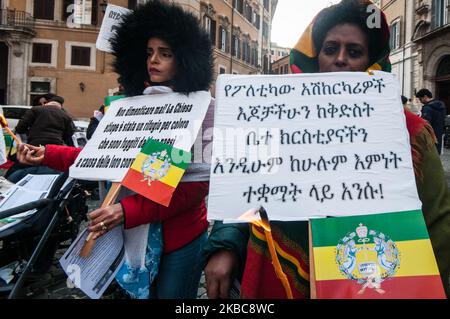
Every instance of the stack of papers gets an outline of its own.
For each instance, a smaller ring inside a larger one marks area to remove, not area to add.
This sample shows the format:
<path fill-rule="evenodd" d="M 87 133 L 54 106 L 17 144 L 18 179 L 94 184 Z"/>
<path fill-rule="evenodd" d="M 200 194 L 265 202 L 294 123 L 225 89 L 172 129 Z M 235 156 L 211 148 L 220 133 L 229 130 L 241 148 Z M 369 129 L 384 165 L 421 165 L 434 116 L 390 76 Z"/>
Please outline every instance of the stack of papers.
<path fill-rule="evenodd" d="M 0 212 L 9 209 L 44 198 L 47 198 L 50 191 L 54 183 L 59 176 L 58 174 L 36 175 L 29 174 L 14 185 L 5 193 L 0 194 Z M 38 210 L 35 209 L 28 211 L 5 218 L 0 220 L 0 232 L 19 223 L 36 212 Z"/>

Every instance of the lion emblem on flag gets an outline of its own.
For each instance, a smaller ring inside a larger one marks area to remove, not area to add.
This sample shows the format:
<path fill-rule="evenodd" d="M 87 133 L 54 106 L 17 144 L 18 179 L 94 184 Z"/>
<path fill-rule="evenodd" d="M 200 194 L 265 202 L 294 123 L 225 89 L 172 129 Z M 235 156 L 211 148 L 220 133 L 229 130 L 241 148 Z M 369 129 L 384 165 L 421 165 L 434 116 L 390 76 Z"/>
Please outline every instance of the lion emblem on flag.
<path fill-rule="evenodd" d="M 384 294 L 385 292 L 381 287 L 382 282 L 388 278 L 394 276 L 398 269 L 400 263 L 399 252 L 395 242 L 390 239 L 387 235 L 374 230 L 370 230 L 361 223 L 354 231 L 347 234 L 341 239 L 336 247 L 336 261 L 340 271 L 346 278 L 357 281 L 361 288 L 358 294 L 363 294 L 366 289 L 374 289 L 377 293 Z"/>
<path fill-rule="evenodd" d="M 159 180 L 166 176 L 171 166 L 171 160 L 166 150 L 159 152 L 155 152 L 147 156 L 143 161 L 141 167 L 141 172 L 144 178 L 140 182 L 147 181 L 149 187 L 153 181 Z"/>

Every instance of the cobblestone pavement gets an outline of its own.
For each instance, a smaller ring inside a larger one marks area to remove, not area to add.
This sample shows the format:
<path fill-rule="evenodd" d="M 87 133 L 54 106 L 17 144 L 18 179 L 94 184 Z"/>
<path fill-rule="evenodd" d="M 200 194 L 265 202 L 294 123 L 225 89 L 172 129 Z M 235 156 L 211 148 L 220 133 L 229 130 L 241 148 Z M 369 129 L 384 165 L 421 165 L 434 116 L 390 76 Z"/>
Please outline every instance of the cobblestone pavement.
<path fill-rule="evenodd" d="M 40 299 L 84 299 L 88 298 L 84 293 L 77 289 L 71 289 L 66 286 L 66 278 L 57 261 L 64 252 L 63 250 L 59 250 L 49 274 L 45 274 L 51 278 L 52 284 L 47 285 L 47 287 L 40 290 L 31 298 Z M 450 149 L 444 149 L 441 158 L 446 175 L 449 186 L 450 188 Z M 198 298 L 207 299 L 204 274 L 202 274 L 198 290 Z M 107 299 L 120 298 L 121 296 L 116 294 L 113 284 L 111 288 L 107 290 L 103 298 Z M 89 211 L 93 210 L 99 206 L 99 201 L 88 201 Z"/>

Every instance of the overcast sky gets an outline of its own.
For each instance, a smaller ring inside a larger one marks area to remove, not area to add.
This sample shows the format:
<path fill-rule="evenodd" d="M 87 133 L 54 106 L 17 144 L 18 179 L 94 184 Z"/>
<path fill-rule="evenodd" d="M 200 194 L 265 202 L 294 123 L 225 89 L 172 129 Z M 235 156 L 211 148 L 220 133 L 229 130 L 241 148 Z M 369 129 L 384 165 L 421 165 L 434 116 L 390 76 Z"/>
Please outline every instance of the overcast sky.
<path fill-rule="evenodd" d="M 280 46 L 292 48 L 297 42 L 300 36 L 316 14 L 322 9 L 331 4 L 339 2 L 339 0 L 279 0 L 272 23 L 271 41 L 276 43 Z"/>

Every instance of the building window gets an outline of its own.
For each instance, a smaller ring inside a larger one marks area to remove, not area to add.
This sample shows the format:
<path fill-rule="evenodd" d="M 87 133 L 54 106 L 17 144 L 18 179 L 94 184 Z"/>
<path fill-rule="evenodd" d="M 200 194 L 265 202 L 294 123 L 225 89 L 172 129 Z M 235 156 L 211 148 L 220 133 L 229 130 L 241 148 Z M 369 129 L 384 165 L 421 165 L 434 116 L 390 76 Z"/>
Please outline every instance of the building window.
<path fill-rule="evenodd" d="M 240 45 L 240 41 L 238 36 L 237 35 L 233 35 L 232 44 L 232 55 L 237 58 L 240 58 L 241 54 L 240 53 L 241 50 Z"/>
<path fill-rule="evenodd" d="M 35 63 L 42 63 L 51 64 L 51 60 L 52 46 L 50 43 L 33 43 L 32 48 L 32 62 Z"/>
<path fill-rule="evenodd" d="M 97 25 L 98 23 L 98 0 L 90 0 L 90 2 L 86 2 L 85 5 L 86 3 L 85 11 L 88 12 L 90 11 L 90 21 L 86 21 L 86 24 Z M 67 21 L 68 17 L 74 14 L 75 11 L 74 0 L 63 0 L 62 10 L 62 17 L 63 21 Z"/>
<path fill-rule="evenodd" d="M 203 18 L 203 27 L 208 34 L 209 34 L 212 45 L 215 46 L 216 36 L 216 21 L 210 18 L 209 16 L 205 15 Z"/>
<path fill-rule="evenodd" d="M 34 4 L 33 9 L 34 17 L 35 19 L 54 20 L 54 18 L 55 0 L 34 0 Z"/>
<path fill-rule="evenodd" d="M 224 52 L 228 52 L 228 33 L 226 29 L 222 26 L 220 26 L 219 29 L 219 46 L 220 50 Z"/>
<path fill-rule="evenodd" d="M 96 67 L 96 52 L 95 43 L 73 42 L 66 41 L 66 58 L 65 67 L 68 69 L 81 69 L 95 71 Z"/>
<path fill-rule="evenodd" d="M 259 30 L 260 28 L 260 15 L 256 13 L 256 10 L 254 13 L 254 19 L 253 23 L 255 27 Z"/>
<path fill-rule="evenodd" d="M 41 82 L 31 81 L 31 92 L 42 94 L 45 94 L 50 92 L 50 82 Z"/>
<path fill-rule="evenodd" d="M 244 1 L 242 0 L 233 0 L 233 6 L 239 13 L 243 14 L 244 10 Z"/>
<path fill-rule="evenodd" d="M 267 38 L 268 36 L 268 23 L 265 21 L 263 21 L 263 26 L 262 31 L 263 37 Z"/>
<path fill-rule="evenodd" d="M 29 104 L 31 105 L 35 98 L 40 97 L 45 94 L 56 91 L 55 89 L 56 79 L 52 78 L 40 77 L 33 77 L 29 79 Z"/>
<path fill-rule="evenodd" d="M 39 66 L 48 67 L 56 67 L 57 54 L 58 44 L 58 40 L 52 40 L 35 38 L 32 41 L 30 59 L 31 57 L 30 66 L 33 67 L 41 67 Z"/>
<path fill-rule="evenodd" d="M 390 48 L 394 50 L 399 48 L 400 46 L 400 25 L 399 21 L 397 21 L 392 24 L 391 25 L 390 29 L 391 33 L 390 40 Z"/>
<path fill-rule="evenodd" d="M 431 19 L 432 29 L 438 28 L 448 23 L 448 18 L 447 9 L 448 11 L 446 4 L 448 5 L 449 0 L 433 0 L 432 5 L 432 17 Z"/>
<path fill-rule="evenodd" d="M 252 7 L 247 3 L 249 2 L 245 2 L 244 9 L 244 15 L 247 20 L 251 23 L 252 23 L 252 18 L 253 12 Z"/>
<path fill-rule="evenodd" d="M 90 55 L 91 47 L 73 46 L 71 48 L 72 52 L 71 53 L 71 65 L 86 66 L 90 66 Z"/>
<path fill-rule="evenodd" d="M 263 3 L 264 7 L 268 12 L 269 10 L 269 0 L 264 0 Z"/>
<path fill-rule="evenodd" d="M 226 68 L 222 66 L 219 66 L 219 74 L 225 74 L 226 72 Z"/>

